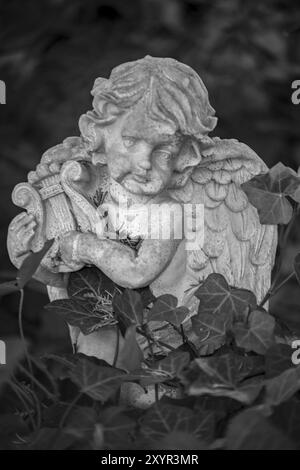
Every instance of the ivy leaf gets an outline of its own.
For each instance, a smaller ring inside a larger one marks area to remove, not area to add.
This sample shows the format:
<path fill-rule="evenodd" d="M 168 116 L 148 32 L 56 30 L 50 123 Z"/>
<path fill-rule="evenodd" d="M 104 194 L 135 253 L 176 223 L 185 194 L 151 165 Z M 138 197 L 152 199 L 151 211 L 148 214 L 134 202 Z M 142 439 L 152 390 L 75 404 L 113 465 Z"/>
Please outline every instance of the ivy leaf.
<path fill-rule="evenodd" d="M 295 339 L 300 338 L 300 317 L 299 312 L 300 296 L 300 292 L 299 285 L 296 281 L 295 283 L 289 283 L 285 284 L 285 288 L 277 295 L 276 300 L 272 306 L 272 313 L 277 321 L 277 325 L 280 325 L 283 330 L 283 335 L 280 331 L 280 336 L 290 336 L 291 332 L 295 337 Z"/>
<path fill-rule="evenodd" d="M 156 298 L 148 286 L 140 288 L 134 289 L 134 291 L 135 291 L 141 295 L 143 306 L 145 307 L 149 306 L 149 304 L 153 303 L 156 299 Z"/>
<path fill-rule="evenodd" d="M 189 312 L 188 308 L 181 306 L 177 307 L 178 300 L 175 296 L 168 294 L 163 294 L 156 299 L 152 308 L 148 314 L 148 321 L 166 321 L 178 326 L 184 321 Z"/>
<path fill-rule="evenodd" d="M 2 412 L 0 416 L 0 450 L 15 450 L 14 443 L 16 435 L 28 435 L 29 431 L 28 427 L 21 417 L 20 415 L 9 413 Z"/>
<path fill-rule="evenodd" d="M 144 368 L 137 369 L 133 371 L 129 376 L 128 374 L 127 380 L 133 382 L 137 382 L 142 387 L 147 387 L 151 385 L 162 383 L 171 379 L 161 372 L 157 372 L 157 371 L 152 369 L 149 367 L 142 367 Z"/>
<path fill-rule="evenodd" d="M 202 441 L 196 438 L 193 434 L 185 432 L 177 431 L 172 431 L 172 432 L 164 436 L 164 438 L 153 445 L 152 444 L 152 449 L 165 450 L 207 450 L 208 446 L 207 442 Z"/>
<path fill-rule="evenodd" d="M 193 361 L 199 368 L 203 372 L 214 381 L 215 385 L 219 384 L 223 386 L 228 388 L 235 387 L 245 376 L 242 370 L 244 359 L 242 356 L 238 356 L 231 354 L 226 354 L 222 356 L 217 356 L 210 358 L 197 358 Z"/>
<path fill-rule="evenodd" d="M 144 438 L 151 444 L 161 442 L 172 433 L 176 432 L 186 433 L 194 436 L 194 438 L 208 442 L 212 439 L 214 431 L 214 417 L 213 413 L 198 411 L 193 411 L 186 407 L 176 406 L 164 403 L 157 403 L 147 410 L 141 421 L 141 432 Z"/>
<path fill-rule="evenodd" d="M 97 416 L 96 411 L 92 408 L 85 406 L 79 406 L 72 410 L 66 420 L 64 429 L 67 435 L 72 436 L 75 440 L 80 441 L 83 443 L 86 441 L 91 442 L 97 421 Z"/>
<path fill-rule="evenodd" d="M 240 402 L 228 397 L 217 397 L 208 395 L 204 395 L 195 398 L 194 405 L 194 409 L 201 409 L 201 410 L 213 412 L 215 416 L 217 421 L 223 420 L 228 415 L 232 415 L 237 413 L 237 411 L 241 410 L 243 406 Z"/>
<path fill-rule="evenodd" d="M 84 301 L 87 299 L 95 299 L 98 301 L 103 297 L 111 300 L 115 292 L 119 287 L 101 271 L 95 267 L 91 267 L 89 268 L 83 268 L 82 270 L 71 273 L 68 284 L 68 296 L 74 298 Z"/>
<path fill-rule="evenodd" d="M 284 450 L 295 449 L 295 447 L 283 433 L 274 426 L 272 426 L 272 423 L 257 411 L 252 409 L 248 409 L 237 415 L 229 424 L 226 434 L 226 448 L 232 450 Z"/>
<path fill-rule="evenodd" d="M 118 292 L 114 295 L 113 300 L 113 309 L 118 319 L 125 329 L 134 324 L 137 325 L 141 325 L 143 322 L 143 304 L 141 296 L 138 292 L 129 289 L 125 289 L 122 293 Z"/>
<path fill-rule="evenodd" d="M 101 303 L 97 303 L 94 298 L 88 298 L 84 300 L 80 300 L 75 297 L 74 298 L 55 300 L 43 307 L 47 310 L 50 310 L 56 314 L 62 316 L 66 322 L 73 326 L 77 327 L 81 330 L 83 334 L 87 335 L 104 326 L 115 325 L 117 322 L 109 308 L 106 309 Z"/>
<path fill-rule="evenodd" d="M 117 391 L 124 379 L 125 373 L 124 371 L 111 367 L 103 361 L 99 361 L 94 358 L 83 357 L 79 357 L 77 364 L 69 372 L 69 377 L 79 388 L 82 393 L 86 394 L 95 400 L 104 402 L 108 399 Z"/>
<path fill-rule="evenodd" d="M 298 253 L 295 258 L 294 261 L 294 269 L 298 283 L 300 284 L 300 253 Z"/>
<path fill-rule="evenodd" d="M 143 354 L 137 341 L 136 334 L 136 325 L 130 325 L 126 331 L 125 336 L 124 343 L 120 352 L 119 352 L 117 364 L 118 368 L 123 369 L 129 372 L 139 368 L 144 358 Z"/>
<path fill-rule="evenodd" d="M 11 281 L 5 282 L 0 284 L 0 297 L 6 295 L 16 292 L 25 287 L 35 273 L 39 266 L 42 260 L 51 247 L 55 239 L 53 239 L 46 241 L 43 247 L 39 252 L 31 253 L 23 262 L 21 266 L 18 271 L 16 279 Z"/>
<path fill-rule="evenodd" d="M 85 268 L 77 272 L 71 273 L 68 285 L 68 294 L 70 298 L 55 301 L 47 305 L 46 309 L 54 310 L 57 314 L 63 316 L 65 320 L 71 325 L 79 328 L 83 334 L 87 335 L 100 328 L 106 326 L 110 326 L 118 324 L 113 312 L 112 302 L 113 296 L 119 290 L 117 285 L 112 282 L 106 275 L 96 268 Z"/>
<path fill-rule="evenodd" d="M 265 403 L 270 406 L 276 406 L 289 399 L 297 392 L 300 390 L 300 367 L 295 367 L 286 370 L 278 376 L 272 378 L 265 381 Z"/>
<path fill-rule="evenodd" d="M 23 289 L 24 287 L 32 277 L 35 273 L 39 266 L 42 260 L 51 247 L 55 239 L 51 239 L 46 241 L 43 247 L 40 251 L 33 253 L 26 257 L 17 273 L 17 279 L 20 289 Z"/>
<path fill-rule="evenodd" d="M 116 449 L 118 450 L 131 448 L 132 444 L 132 439 L 134 435 L 136 424 L 136 422 L 128 416 L 124 414 L 124 409 L 121 407 L 114 406 L 104 409 L 101 413 L 101 419 L 100 424 L 102 428 L 105 449 Z"/>
<path fill-rule="evenodd" d="M 178 327 L 181 325 L 186 318 L 189 313 L 189 309 L 187 307 L 183 306 L 178 306 L 180 307 L 176 307 L 172 313 L 166 314 L 164 315 L 165 319 L 165 321 L 169 322 L 169 323 Z"/>
<path fill-rule="evenodd" d="M 59 424 L 62 418 L 68 407 L 67 403 L 62 403 L 58 402 L 56 403 L 51 405 L 45 408 L 42 413 L 42 418 L 43 426 L 46 427 L 59 427 Z"/>
<path fill-rule="evenodd" d="M 157 314 L 163 314 L 171 312 L 176 308 L 178 301 L 176 297 L 170 294 L 163 294 L 157 298 L 151 310 L 151 317 L 156 315 Z"/>
<path fill-rule="evenodd" d="M 260 222 L 263 224 L 287 224 L 290 220 L 293 214 L 293 208 L 286 196 L 293 198 L 296 202 L 300 202 L 299 194 L 300 180 L 296 173 L 292 169 L 287 167 L 281 163 L 277 163 L 268 173 L 256 176 L 250 180 L 242 184 L 241 187 L 247 195 L 250 202 L 258 211 Z"/>
<path fill-rule="evenodd" d="M 297 399 L 293 398 L 285 402 L 274 408 L 273 413 L 270 418 L 271 422 L 281 430 L 286 435 L 296 443 L 298 444 L 298 449 L 300 446 L 300 404 Z"/>
<path fill-rule="evenodd" d="M 13 338 L 8 339 L 2 338 L 3 343 L 0 344 L 1 350 L 4 354 L 5 363 L 0 362 L 0 391 L 3 386 L 10 381 L 10 379 L 14 371 L 18 364 L 23 358 L 25 354 L 25 349 L 26 345 L 18 338 Z M 3 361 L 2 353 L 1 355 L 0 360 Z M 2 350 L 2 345 L 4 346 Z"/>
<path fill-rule="evenodd" d="M 19 284 L 17 280 L 11 280 L 13 281 L 8 281 L 0 284 L 0 297 L 16 292 L 20 290 L 20 288 Z"/>
<path fill-rule="evenodd" d="M 275 341 L 274 331 L 275 329 L 275 319 L 270 315 L 257 310 L 251 312 L 247 324 L 243 323 L 236 323 L 233 327 L 233 331 L 237 346 L 243 348 L 247 352 L 252 351 L 258 354 L 265 354 L 267 350 Z"/>
<path fill-rule="evenodd" d="M 216 315 L 209 313 L 199 313 L 191 318 L 193 330 L 200 339 L 200 345 L 197 344 L 197 349 L 200 355 L 209 355 L 213 353 L 223 345 L 225 344 L 226 340 L 226 335 L 227 331 L 231 328 L 232 321 L 231 316 L 223 312 Z"/>
<path fill-rule="evenodd" d="M 230 353 L 222 356 L 218 356 L 207 358 L 198 358 L 194 360 L 191 366 L 191 370 L 183 376 L 183 380 L 186 384 L 187 391 L 188 395 L 195 396 L 209 395 L 217 397 L 227 397 L 232 398 L 245 404 L 250 404 L 255 400 L 263 387 L 263 383 L 256 380 L 245 379 L 255 374 L 254 363 L 248 358 Z"/>
<path fill-rule="evenodd" d="M 73 436 L 67 433 L 65 429 L 43 427 L 39 429 L 35 432 L 30 435 L 30 441 L 27 447 L 30 450 L 63 450 L 70 449 L 74 444 L 77 440 Z"/>
<path fill-rule="evenodd" d="M 293 367 L 291 359 L 293 351 L 291 347 L 287 344 L 274 344 L 266 351 L 265 358 L 265 370 L 266 378 L 271 378 L 275 377 L 279 375 L 286 370 Z"/>
<path fill-rule="evenodd" d="M 48 370 L 54 378 L 59 380 L 63 380 L 69 377 L 69 371 L 74 368 L 78 360 L 79 355 L 75 354 L 58 355 L 54 354 L 45 354 L 42 358 L 43 361 L 46 362 L 47 368 Z"/>
<path fill-rule="evenodd" d="M 154 363 L 151 367 L 140 370 L 139 383 L 144 387 L 152 384 L 165 382 L 173 379 L 180 376 L 181 371 L 188 365 L 190 361 L 190 357 L 189 353 L 179 350 L 175 350 L 170 352 L 168 356 L 161 360 Z"/>
<path fill-rule="evenodd" d="M 181 350 L 176 350 L 170 352 L 167 357 L 157 362 L 152 368 L 163 373 L 168 375 L 171 379 L 179 376 L 180 372 L 189 364 L 190 360 L 190 356 L 188 352 L 180 351 Z"/>
<path fill-rule="evenodd" d="M 229 286 L 225 278 L 221 274 L 211 273 L 196 291 L 195 294 L 200 301 L 198 312 L 201 315 L 205 313 L 215 315 L 224 315 L 230 318 L 231 320 L 238 319 L 244 316 L 248 313 L 249 308 L 254 308 L 257 304 L 255 296 L 251 291 L 244 289 L 240 289 Z"/>

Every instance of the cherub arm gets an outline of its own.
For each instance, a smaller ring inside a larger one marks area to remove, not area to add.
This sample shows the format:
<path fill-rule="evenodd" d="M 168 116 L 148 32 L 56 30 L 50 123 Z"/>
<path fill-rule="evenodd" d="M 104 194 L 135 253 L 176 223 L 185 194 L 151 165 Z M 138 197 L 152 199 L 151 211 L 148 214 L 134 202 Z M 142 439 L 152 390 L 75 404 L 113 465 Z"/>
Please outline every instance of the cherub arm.
<path fill-rule="evenodd" d="M 175 253 L 180 241 L 179 239 L 170 239 L 166 240 L 154 239 L 147 239 L 143 241 L 137 253 L 131 248 L 117 241 L 105 239 L 98 239 L 97 236 L 91 233 L 77 235 L 78 239 L 75 258 L 77 262 L 81 262 L 85 264 L 92 264 L 96 266 L 118 285 L 129 288 L 139 288 L 150 284 L 168 265 L 172 259 Z M 61 247 L 61 254 L 66 263 L 68 263 L 68 251 L 70 254 L 70 242 L 75 235 L 71 232 L 64 240 Z"/>
<path fill-rule="evenodd" d="M 30 243 L 34 235 L 34 230 L 36 226 L 36 222 L 33 216 L 24 212 L 22 212 L 15 217 L 10 224 L 8 231 L 7 247 L 10 258 L 15 267 L 19 270 L 24 260 L 31 254 Z M 33 278 L 43 283 L 44 284 L 56 287 L 66 287 L 67 283 L 67 273 L 52 273 L 40 264 L 33 276 Z"/>

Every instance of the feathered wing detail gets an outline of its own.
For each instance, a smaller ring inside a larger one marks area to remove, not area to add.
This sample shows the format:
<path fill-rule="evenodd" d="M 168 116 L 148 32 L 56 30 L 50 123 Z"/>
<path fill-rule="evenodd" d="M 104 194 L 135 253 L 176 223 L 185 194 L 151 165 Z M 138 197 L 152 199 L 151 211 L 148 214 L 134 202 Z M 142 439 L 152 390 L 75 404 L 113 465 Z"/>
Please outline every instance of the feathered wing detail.
<path fill-rule="evenodd" d="M 258 302 L 262 299 L 270 286 L 271 272 L 274 262 L 277 243 L 277 226 L 261 225 L 256 208 L 251 205 L 246 195 L 239 186 L 256 175 L 266 172 L 268 168 L 261 159 L 248 146 L 233 139 L 227 140 L 213 138 L 211 146 L 202 152 L 202 160 L 192 174 L 193 194 L 190 202 L 204 204 L 204 244 L 194 251 L 187 251 L 187 272 L 192 273 L 196 284 L 213 272 L 222 274 L 230 285 L 252 290 L 256 294 Z"/>

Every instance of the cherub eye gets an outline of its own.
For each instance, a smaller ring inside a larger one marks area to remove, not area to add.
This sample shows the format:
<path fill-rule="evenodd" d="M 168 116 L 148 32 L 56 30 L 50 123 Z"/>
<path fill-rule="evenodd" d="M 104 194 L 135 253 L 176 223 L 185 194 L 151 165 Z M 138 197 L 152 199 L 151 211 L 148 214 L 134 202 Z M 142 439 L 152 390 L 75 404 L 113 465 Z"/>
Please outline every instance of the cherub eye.
<path fill-rule="evenodd" d="M 123 143 L 126 148 L 129 148 L 136 144 L 136 139 L 135 139 L 131 137 L 123 137 Z"/>
<path fill-rule="evenodd" d="M 171 151 L 163 150 L 158 150 L 158 153 L 160 157 L 161 158 L 165 160 L 167 160 L 172 157 L 172 153 Z"/>
<path fill-rule="evenodd" d="M 172 156 L 172 152 L 173 153 L 171 148 L 167 146 L 163 146 L 161 147 L 157 147 L 159 148 L 155 149 L 155 153 L 159 155 L 159 157 L 167 160 L 168 159 Z"/>

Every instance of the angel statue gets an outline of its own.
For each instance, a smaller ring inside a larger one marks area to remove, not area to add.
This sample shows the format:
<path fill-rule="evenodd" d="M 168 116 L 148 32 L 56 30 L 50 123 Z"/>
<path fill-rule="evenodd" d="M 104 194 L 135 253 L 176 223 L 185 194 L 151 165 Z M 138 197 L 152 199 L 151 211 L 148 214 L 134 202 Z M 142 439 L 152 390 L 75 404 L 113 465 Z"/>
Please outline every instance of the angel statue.
<path fill-rule="evenodd" d="M 79 118 L 80 137 L 69 137 L 61 144 L 45 152 L 35 170 L 29 173 L 28 182 L 17 185 L 13 193 L 13 202 L 27 210 L 14 218 L 9 227 L 8 250 L 12 263 L 18 268 L 30 251 L 38 251 L 47 239 L 56 239 L 36 273 L 36 278 L 47 284 L 50 300 L 67 297 L 68 273 L 79 270 L 86 266 L 95 266 L 119 286 L 133 289 L 148 286 L 155 296 L 168 293 L 177 296 L 179 305 L 187 306 L 192 316 L 196 311 L 198 299 L 193 295 L 198 285 L 211 273 L 221 273 L 230 285 L 251 289 L 260 301 L 269 289 L 277 242 L 277 227 L 260 223 L 257 211 L 249 202 L 240 185 L 255 176 L 267 171 L 267 166 L 248 146 L 233 139 L 223 139 L 209 136 L 217 124 L 214 110 L 209 102 L 208 93 L 201 79 L 193 69 L 171 58 L 147 57 L 115 67 L 108 79 L 97 78 L 92 89 L 93 109 Z M 75 328 L 71 327 L 71 336 L 79 351 L 104 359 L 111 363 L 115 353 L 116 326 L 106 326 L 86 336 Z"/>

